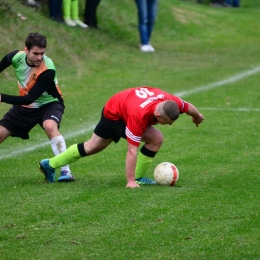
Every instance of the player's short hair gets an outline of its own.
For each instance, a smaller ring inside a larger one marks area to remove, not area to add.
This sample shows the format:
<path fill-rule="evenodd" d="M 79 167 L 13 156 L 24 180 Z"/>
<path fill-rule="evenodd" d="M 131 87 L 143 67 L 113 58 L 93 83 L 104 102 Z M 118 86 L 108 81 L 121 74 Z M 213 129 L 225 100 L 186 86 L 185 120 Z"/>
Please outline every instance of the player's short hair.
<path fill-rule="evenodd" d="M 47 44 L 47 41 L 45 36 L 38 33 L 30 33 L 27 37 L 25 41 L 25 46 L 26 46 L 28 50 L 30 50 L 35 46 L 42 48 L 46 48 Z"/>
<path fill-rule="evenodd" d="M 166 100 L 168 101 L 164 101 L 162 105 L 162 109 L 161 116 L 163 117 L 167 117 L 174 121 L 178 119 L 179 115 L 179 108 L 176 102 L 171 100 Z"/>

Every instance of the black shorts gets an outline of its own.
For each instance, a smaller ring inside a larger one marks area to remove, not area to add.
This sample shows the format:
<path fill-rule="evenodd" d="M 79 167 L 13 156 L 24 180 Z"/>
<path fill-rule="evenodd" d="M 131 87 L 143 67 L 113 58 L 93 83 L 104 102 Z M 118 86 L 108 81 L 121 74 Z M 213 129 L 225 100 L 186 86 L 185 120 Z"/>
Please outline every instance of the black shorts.
<path fill-rule="evenodd" d="M 126 123 L 122 120 L 110 120 L 105 117 L 102 111 L 100 120 L 96 126 L 94 130 L 94 133 L 100 137 L 104 139 L 108 139 L 111 138 L 116 144 L 120 139 L 121 137 L 126 139 L 125 128 L 126 130 Z"/>
<path fill-rule="evenodd" d="M 43 122 L 48 119 L 54 120 L 59 126 L 64 112 L 64 105 L 60 103 L 56 102 L 52 102 L 45 105 L 39 108 L 26 108 L 19 105 L 15 105 L 11 107 L 9 111 L 5 114 L 3 118 L 0 122 L 0 124 L 11 132 L 11 136 L 15 137 L 19 137 L 23 139 L 29 139 L 29 133 L 32 128 L 38 124 L 43 128 Z"/>

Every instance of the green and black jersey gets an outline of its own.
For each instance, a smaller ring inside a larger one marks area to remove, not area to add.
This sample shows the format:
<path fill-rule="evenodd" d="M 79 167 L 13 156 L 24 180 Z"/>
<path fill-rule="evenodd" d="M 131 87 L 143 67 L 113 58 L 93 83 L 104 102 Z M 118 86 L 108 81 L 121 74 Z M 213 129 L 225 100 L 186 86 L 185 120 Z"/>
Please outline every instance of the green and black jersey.
<path fill-rule="evenodd" d="M 21 105 L 30 108 L 38 108 L 48 103 L 53 102 L 59 102 L 63 104 L 62 94 L 57 81 L 55 65 L 51 59 L 45 55 L 39 67 L 32 67 L 27 64 L 26 59 L 26 54 L 24 51 L 20 51 L 16 50 L 8 54 L 1 60 L 0 65 L 0 73 L 6 68 L 11 65 L 12 65 L 15 71 L 18 82 L 19 96 L 14 96 L 5 94 L 1 94 L 1 102 L 17 105 Z"/>

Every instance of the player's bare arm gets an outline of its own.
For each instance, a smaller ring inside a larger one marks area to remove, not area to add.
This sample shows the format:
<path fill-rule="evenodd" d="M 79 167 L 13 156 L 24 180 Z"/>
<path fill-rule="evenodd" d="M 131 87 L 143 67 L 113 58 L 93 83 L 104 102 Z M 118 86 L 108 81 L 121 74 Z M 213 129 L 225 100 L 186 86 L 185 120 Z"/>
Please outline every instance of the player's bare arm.
<path fill-rule="evenodd" d="M 196 125 L 198 128 L 198 125 L 202 123 L 204 119 L 204 116 L 200 113 L 199 112 L 197 108 L 193 105 L 190 103 L 189 102 L 189 107 L 187 112 L 185 113 L 193 118 L 192 119 L 192 120 Z"/>
<path fill-rule="evenodd" d="M 128 143 L 128 148 L 126 158 L 126 170 L 127 186 L 125 187 L 134 188 L 140 187 L 135 181 L 135 170 L 136 166 L 137 158 L 138 147 Z"/>

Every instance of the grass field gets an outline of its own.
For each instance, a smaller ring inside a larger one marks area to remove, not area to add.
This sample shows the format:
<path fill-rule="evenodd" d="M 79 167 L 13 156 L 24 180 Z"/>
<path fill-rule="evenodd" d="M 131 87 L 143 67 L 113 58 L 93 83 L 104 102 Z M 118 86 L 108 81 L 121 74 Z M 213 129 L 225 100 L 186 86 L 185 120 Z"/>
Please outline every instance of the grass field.
<path fill-rule="evenodd" d="M 0 147 L 0 188 L 1 192 L 0 221 L 0 259 L 6 260 L 29 259 L 146 259 L 153 260 L 184 259 L 251 260 L 260 259 L 259 165 L 260 147 L 259 135 L 260 97 L 259 91 L 260 75 L 260 25 L 259 20 L 260 6 L 257 0 L 241 0 L 241 8 L 214 8 L 210 6 L 197 4 L 193 1 L 159 1 L 158 19 L 152 37 L 156 53 L 141 53 L 138 48 L 136 9 L 133 1 L 119 0 L 102 0 L 98 12 L 100 30 L 85 30 L 65 27 L 48 20 L 47 5 L 39 12 L 24 6 L 18 1 L 10 0 L 12 11 L 0 9 L 0 59 L 10 51 L 23 48 L 25 38 L 31 31 L 37 31 L 47 36 L 48 41 L 47 54 L 54 60 L 66 106 L 61 129 L 68 146 L 88 139 L 99 117 L 103 105 L 110 96 L 125 88 L 146 85 L 157 87 L 176 94 L 195 105 L 205 117 L 205 122 L 196 128 L 188 116 L 182 115 L 178 121 L 171 126 L 157 126 L 165 135 L 165 141 L 147 176 L 152 178 L 154 166 L 164 161 L 172 161 L 180 170 L 180 179 L 174 187 L 154 186 L 143 186 L 139 189 L 126 189 L 125 168 L 126 142 L 122 140 L 101 153 L 81 160 L 70 166 L 77 182 L 45 184 L 43 175 L 37 169 L 38 160 L 53 156 L 48 140 L 39 126 L 32 130 L 28 142 L 15 138 L 8 138 Z M 13 69 L 9 68 L 0 74 L 0 93 L 17 94 L 17 89 Z M 0 107 L 1 118 L 10 106 L 2 103 Z M 20 21 L 16 15 L 18 11 L 27 17 L 27 21 Z M 81 16 L 85 1 L 80 0 Z"/>

